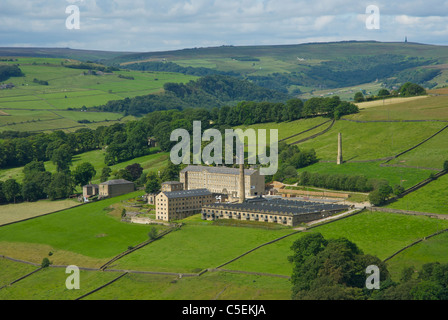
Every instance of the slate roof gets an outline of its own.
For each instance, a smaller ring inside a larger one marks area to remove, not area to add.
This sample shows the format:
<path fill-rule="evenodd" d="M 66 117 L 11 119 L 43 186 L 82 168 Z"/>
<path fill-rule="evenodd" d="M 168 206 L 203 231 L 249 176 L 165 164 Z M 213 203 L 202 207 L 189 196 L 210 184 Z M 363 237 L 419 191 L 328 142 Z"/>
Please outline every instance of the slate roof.
<path fill-rule="evenodd" d="M 130 184 L 134 184 L 134 183 L 123 179 L 120 179 L 116 180 L 112 180 L 105 182 L 104 182 L 99 185 L 113 185 Z"/>
<path fill-rule="evenodd" d="M 86 187 L 90 187 L 97 188 L 100 186 L 97 184 L 91 184 L 87 185 L 84 185 L 83 188 Z"/>
<path fill-rule="evenodd" d="M 181 182 L 177 181 L 165 181 L 167 182 L 163 182 L 162 185 L 174 185 L 181 184 Z"/>
<path fill-rule="evenodd" d="M 277 213 L 289 215 L 297 215 L 321 212 L 326 211 L 341 210 L 348 209 L 349 205 L 329 204 L 311 202 L 276 199 L 275 200 L 271 200 L 259 202 L 231 203 L 215 203 L 204 206 L 206 208 L 210 208 L 246 211 L 263 214 L 272 214 Z"/>
<path fill-rule="evenodd" d="M 190 171 L 191 172 L 201 172 L 205 170 L 209 173 L 224 174 L 239 175 L 239 168 L 217 167 L 201 166 L 197 166 L 189 165 L 180 172 L 183 173 Z M 245 175 L 250 175 L 254 174 L 258 170 L 250 169 L 244 169 Z"/>
<path fill-rule="evenodd" d="M 193 190 L 174 191 L 172 192 L 161 192 L 164 194 L 170 199 L 179 198 L 191 197 L 200 196 L 212 195 L 212 194 L 209 190 L 205 189 L 195 189 Z"/>

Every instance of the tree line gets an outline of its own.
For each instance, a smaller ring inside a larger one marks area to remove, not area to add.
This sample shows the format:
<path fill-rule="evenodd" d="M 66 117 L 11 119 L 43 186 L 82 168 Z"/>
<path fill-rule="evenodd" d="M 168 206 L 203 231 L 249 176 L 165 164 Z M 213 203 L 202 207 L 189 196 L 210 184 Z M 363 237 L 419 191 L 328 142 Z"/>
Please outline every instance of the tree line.
<path fill-rule="evenodd" d="M 340 115 L 358 111 L 356 106 L 342 101 L 337 97 L 331 98 L 313 98 L 304 103 L 299 99 L 291 99 L 284 103 L 262 102 L 241 102 L 235 106 L 209 109 L 197 108 L 192 109 L 160 111 L 153 112 L 136 121 L 115 124 L 107 127 L 101 126 L 94 130 L 85 128 L 80 129 L 73 133 L 65 133 L 59 130 L 49 134 L 43 133 L 31 135 L 4 133 L 5 137 L 11 137 L 0 142 L 0 168 L 5 168 L 22 166 L 34 160 L 39 161 L 48 161 L 62 154 L 79 154 L 89 151 L 105 148 L 106 152 L 105 161 L 106 165 L 112 165 L 138 157 L 150 154 L 151 150 L 148 146 L 148 138 L 153 137 L 158 141 L 161 151 L 169 151 L 174 144 L 170 140 L 171 131 L 182 127 L 191 133 L 193 121 L 201 121 L 203 131 L 213 127 L 223 131 L 238 125 L 247 125 L 259 123 L 291 121 L 306 117 L 321 115 L 335 117 Z"/>
<path fill-rule="evenodd" d="M 24 76 L 24 74 L 18 65 L 0 65 L 0 81 L 5 81 L 9 79 L 11 77 L 20 77 Z"/>
<path fill-rule="evenodd" d="M 179 73 L 187 75 L 198 76 L 200 77 L 212 75 L 223 75 L 228 76 L 239 77 L 240 75 L 233 71 L 223 71 L 202 67 L 195 67 L 187 66 L 189 67 L 184 67 L 172 62 L 158 62 L 155 61 L 151 62 L 144 62 L 129 64 L 122 67 L 127 69 L 141 71 L 166 72 L 170 72 Z"/>
<path fill-rule="evenodd" d="M 384 88 L 380 89 L 377 95 L 366 96 L 363 92 L 359 92 L 355 93 L 354 98 L 354 102 L 358 103 L 366 101 L 371 101 L 390 98 L 397 97 L 408 97 L 425 95 L 427 94 L 426 90 L 422 86 L 415 83 L 410 82 L 406 82 L 397 90 L 392 90 L 390 91 Z"/>
<path fill-rule="evenodd" d="M 283 102 L 291 98 L 290 96 L 273 90 L 262 88 L 245 80 L 240 80 L 232 77 L 216 75 L 212 75 L 203 77 L 195 81 L 191 81 L 186 84 L 180 83 L 168 83 L 164 84 L 164 93 L 160 94 L 153 94 L 120 100 L 109 101 L 108 103 L 91 108 L 92 110 L 108 112 L 118 112 L 127 115 L 142 116 L 155 111 L 167 110 L 195 108 L 211 109 L 234 104 L 240 101 L 260 101 Z"/>

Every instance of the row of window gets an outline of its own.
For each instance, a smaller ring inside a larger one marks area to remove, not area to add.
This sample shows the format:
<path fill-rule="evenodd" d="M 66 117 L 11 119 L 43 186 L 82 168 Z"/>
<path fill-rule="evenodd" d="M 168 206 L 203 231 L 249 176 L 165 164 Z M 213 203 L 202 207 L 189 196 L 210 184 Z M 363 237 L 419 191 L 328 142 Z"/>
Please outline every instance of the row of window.
<path fill-rule="evenodd" d="M 260 215 L 260 217 L 258 214 L 242 213 L 243 218 L 244 217 L 248 216 L 247 217 L 263 218 L 267 219 L 268 217 L 271 219 L 277 219 L 277 216 Z M 221 216 L 223 216 L 223 214 L 230 215 L 235 215 L 237 216 L 242 214 L 238 212 L 232 212 L 224 211 L 226 212 L 216 212 L 216 214 L 220 213 Z M 208 209 L 203 211 L 203 214 L 210 213 L 214 216 L 215 212 L 216 211 Z M 284 220 L 289 219 L 287 220 L 292 220 L 292 217 L 287 217 L 289 218 L 283 217 Z"/>

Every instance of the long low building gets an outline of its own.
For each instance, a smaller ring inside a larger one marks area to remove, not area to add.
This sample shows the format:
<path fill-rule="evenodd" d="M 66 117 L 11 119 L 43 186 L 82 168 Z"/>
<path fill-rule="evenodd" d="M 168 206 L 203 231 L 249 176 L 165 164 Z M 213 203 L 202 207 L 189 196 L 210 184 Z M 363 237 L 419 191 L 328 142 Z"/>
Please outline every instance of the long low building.
<path fill-rule="evenodd" d="M 311 202 L 277 199 L 269 200 L 264 200 L 241 203 L 214 203 L 203 206 L 202 211 L 202 219 L 207 220 L 230 219 L 265 222 L 276 223 L 288 226 L 295 226 L 299 224 L 317 220 L 327 217 L 336 213 L 348 210 L 350 208 L 348 205 L 330 204 Z"/>

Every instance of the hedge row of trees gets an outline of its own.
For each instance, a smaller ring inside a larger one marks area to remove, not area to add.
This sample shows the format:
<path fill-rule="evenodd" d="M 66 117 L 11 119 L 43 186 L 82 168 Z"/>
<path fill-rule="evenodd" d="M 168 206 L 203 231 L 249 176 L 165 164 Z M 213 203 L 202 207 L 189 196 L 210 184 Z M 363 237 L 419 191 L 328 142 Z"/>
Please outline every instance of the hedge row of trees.
<path fill-rule="evenodd" d="M 371 101 L 388 98 L 395 97 L 407 97 L 425 95 L 427 94 L 425 89 L 421 86 L 417 84 L 409 82 L 407 82 L 401 86 L 398 91 L 390 91 L 384 88 L 380 90 L 376 96 L 366 96 L 361 92 L 357 92 L 354 96 L 354 101 L 357 103 L 367 101 Z"/>
<path fill-rule="evenodd" d="M 388 184 L 387 180 L 369 179 L 362 175 L 331 174 L 316 173 L 312 173 L 305 171 L 300 174 L 299 179 L 300 185 L 307 186 L 337 190 L 349 191 L 358 192 L 369 192 L 374 190 L 380 186 L 384 184 Z"/>
<path fill-rule="evenodd" d="M 110 101 L 104 105 L 91 108 L 93 110 L 108 112 L 121 112 L 127 115 L 141 116 L 155 111 L 176 109 L 181 110 L 191 108 L 196 108 L 211 109 L 234 104 L 240 101 L 262 101 L 281 102 L 291 98 L 290 96 L 273 90 L 269 90 L 258 86 L 248 81 L 226 76 L 214 75 L 203 77 L 195 81 L 191 81 L 186 84 L 170 83 L 166 83 L 164 86 L 165 93 L 161 94 L 153 94 L 131 98 L 127 98 L 123 100 Z"/>

